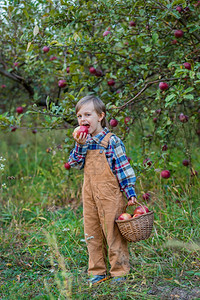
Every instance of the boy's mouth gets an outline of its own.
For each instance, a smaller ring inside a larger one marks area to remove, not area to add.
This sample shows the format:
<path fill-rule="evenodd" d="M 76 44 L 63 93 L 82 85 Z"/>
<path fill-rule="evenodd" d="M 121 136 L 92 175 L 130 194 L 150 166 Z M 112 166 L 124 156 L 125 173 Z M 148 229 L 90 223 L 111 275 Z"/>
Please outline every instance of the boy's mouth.
<path fill-rule="evenodd" d="M 90 125 L 88 124 L 83 124 L 83 126 L 86 126 L 89 130 Z"/>

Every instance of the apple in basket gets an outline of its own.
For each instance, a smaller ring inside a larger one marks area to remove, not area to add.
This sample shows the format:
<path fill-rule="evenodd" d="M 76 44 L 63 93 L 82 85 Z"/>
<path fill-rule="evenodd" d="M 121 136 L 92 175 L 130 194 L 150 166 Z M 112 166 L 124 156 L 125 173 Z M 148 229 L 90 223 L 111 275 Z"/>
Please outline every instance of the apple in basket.
<path fill-rule="evenodd" d="M 133 217 L 137 217 L 135 216 L 138 215 L 136 216 L 141 215 L 149 212 L 149 209 L 144 205 L 142 206 L 140 206 L 136 207 L 133 213 Z"/>
<path fill-rule="evenodd" d="M 132 218 L 131 214 L 127 213 L 122 213 L 118 218 L 118 220 L 127 220 Z"/>

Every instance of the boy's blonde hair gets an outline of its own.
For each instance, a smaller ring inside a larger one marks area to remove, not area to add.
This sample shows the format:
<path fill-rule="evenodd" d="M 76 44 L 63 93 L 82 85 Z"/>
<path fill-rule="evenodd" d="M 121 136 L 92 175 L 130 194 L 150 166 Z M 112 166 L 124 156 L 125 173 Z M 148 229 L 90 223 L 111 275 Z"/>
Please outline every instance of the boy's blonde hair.
<path fill-rule="evenodd" d="M 88 95 L 80 99 L 76 105 L 75 110 L 76 114 L 78 113 L 82 106 L 89 102 L 93 102 L 94 108 L 97 114 L 100 115 L 104 112 L 104 117 L 101 121 L 101 125 L 103 128 L 107 126 L 107 122 L 105 117 L 106 115 L 106 109 L 105 105 L 102 101 L 102 100 L 92 95 Z"/>

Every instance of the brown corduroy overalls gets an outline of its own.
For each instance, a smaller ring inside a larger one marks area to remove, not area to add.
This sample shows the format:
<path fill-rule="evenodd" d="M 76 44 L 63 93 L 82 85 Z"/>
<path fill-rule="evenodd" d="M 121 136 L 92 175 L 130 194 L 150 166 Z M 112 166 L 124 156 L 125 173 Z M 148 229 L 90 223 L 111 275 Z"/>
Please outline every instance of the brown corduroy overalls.
<path fill-rule="evenodd" d="M 84 230 L 85 234 L 85 239 L 87 244 L 89 255 L 89 262 L 88 275 L 103 275 L 107 273 L 107 263 L 106 259 L 107 255 L 106 243 L 108 246 L 108 254 L 110 265 L 110 274 L 112 277 L 117 276 L 122 276 L 128 274 L 130 269 L 129 262 L 129 255 L 127 241 L 122 237 L 116 224 L 115 220 L 123 211 L 125 204 L 125 200 L 123 194 L 120 190 L 120 186 L 107 161 L 105 153 L 103 149 L 96 150 L 88 150 L 86 157 L 84 169 L 83 200 Z M 101 146 L 107 148 L 112 133 L 108 133 L 101 142 Z"/>

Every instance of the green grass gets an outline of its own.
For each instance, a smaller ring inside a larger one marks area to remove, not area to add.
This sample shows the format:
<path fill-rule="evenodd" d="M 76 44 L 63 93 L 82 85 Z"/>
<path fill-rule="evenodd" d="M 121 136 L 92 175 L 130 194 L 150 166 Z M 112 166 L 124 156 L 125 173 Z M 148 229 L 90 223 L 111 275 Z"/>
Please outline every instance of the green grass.
<path fill-rule="evenodd" d="M 84 240 L 81 195 L 81 188 L 83 180 L 83 172 L 75 170 L 66 171 L 63 166 L 69 154 L 69 150 L 65 142 L 65 131 L 42 133 L 31 135 L 26 132 L 17 132 L 5 135 L 1 134 L 0 156 L 6 157 L 4 170 L 0 171 L 0 183 L 5 185 L 0 192 L 1 205 L 0 266 L 0 277 L 1 299 L 163 299 L 165 295 L 175 288 L 188 292 L 198 287 L 200 278 L 199 265 L 199 221 L 200 217 L 199 196 L 199 176 L 191 177 L 189 168 L 182 166 L 182 161 L 185 157 L 185 149 L 181 141 L 177 147 L 173 147 L 163 155 L 157 142 L 148 149 L 148 154 L 154 164 L 149 168 L 144 168 L 143 164 L 144 154 L 141 149 L 139 135 L 133 135 L 125 142 L 127 149 L 127 155 L 132 158 L 132 164 L 137 173 L 138 180 L 136 189 L 139 201 L 143 202 L 142 197 L 143 192 L 149 191 L 152 199 L 146 203 L 149 208 L 155 211 L 155 220 L 152 235 L 148 240 L 129 244 L 131 267 L 131 272 L 125 284 L 117 286 L 112 286 L 109 281 L 95 287 L 87 286 L 87 262 L 88 258 L 86 246 Z M 192 157 L 195 169 L 199 171 L 199 164 L 200 158 L 198 148 L 193 147 Z M 159 173 L 164 168 L 170 169 L 172 176 L 167 180 L 161 179 Z M 151 292 L 154 287 L 161 288 L 157 294 Z M 50 153 L 45 152 L 48 147 L 53 148 Z"/>

